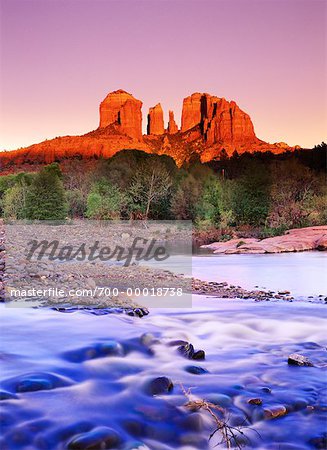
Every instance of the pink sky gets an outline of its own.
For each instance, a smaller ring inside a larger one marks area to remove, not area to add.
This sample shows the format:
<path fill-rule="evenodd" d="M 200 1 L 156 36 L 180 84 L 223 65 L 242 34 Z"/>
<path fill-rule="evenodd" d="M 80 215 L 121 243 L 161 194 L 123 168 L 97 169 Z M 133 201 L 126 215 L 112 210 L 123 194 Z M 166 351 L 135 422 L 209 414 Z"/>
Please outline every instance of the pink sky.
<path fill-rule="evenodd" d="M 13 149 L 58 136 L 82 134 L 98 127 L 98 105 L 108 92 L 121 88 L 143 101 L 144 131 L 146 114 L 149 107 L 160 101 L 168 119 L 168 109 L 173 109 L 179 124 L 183 97 L 197 91 L 235 100 L 252 118 L 257 136 L 269 142 L 285 141 L 291 145 L 299 144 L 310 147 L 326 139 L 326 2 L 322 0 L 128 0 L 1 0 L 1 149 Z"/>

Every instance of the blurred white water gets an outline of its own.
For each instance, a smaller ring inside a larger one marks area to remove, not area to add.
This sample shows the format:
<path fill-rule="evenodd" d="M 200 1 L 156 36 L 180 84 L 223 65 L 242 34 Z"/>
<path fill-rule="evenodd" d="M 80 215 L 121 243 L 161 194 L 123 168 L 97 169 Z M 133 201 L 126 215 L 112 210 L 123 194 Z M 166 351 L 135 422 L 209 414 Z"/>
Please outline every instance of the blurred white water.
<path fill-rule="evenodd" d="M 245 423 L 249 428 L 247 432 L 251 441 L 246 448 L 274 449 L 281 448 L 313 448 L 309 442 L 324 432 L 324 420 L 321 395 L 326 386 L 323 366 L 326 362 L 325 339 L 324 332 L 326 325 L 325 306 L 306 303 L 277 303 L 210 299 L 196 296 L 193 309 L 153 309 L 148 316 L 141 319 L 114 314 L 97 316 L 84 312 L 65 313 L 49 310 L 1 308 L 2 318 L 2 389 L 17 397 L 2 402 L 4 423 L 2 449 L 66 449 L 77 436 L 91 433 L 96 426 L 109 427 L 118 432 L 122 442 L 120 448 L 133 448 L 135 440 L 154 450 L 181 449 L 186 450 L 211 448 L 207 438 L 214 427 L 206 413 L 184 413 L 180 408 L 186 400 L 180 385 L 192 389 L 192 393 L 198 397 L 224 404 L 234 424 Z M 175 348 L 166 344 L 175 339 L 185 340 L 207 353 L 205 361 L 190 361 L 179 355 Z M 167 376 L 174 382 L 174 389 L 170 394 L 154 397 L 146 393 L 147 382 L 157 376 Z M 264 420 L 261 414 L 264 407 L 255 407 L 247 403 L 247 399 L 261 397 L 265 408 L 284 406 L 290 410 L 286 416 L 272 420 Z M 31 392 L 17 392 L 17 386 L 40 379 L 48 381 L 53 375 L 59 380 L 53 388 Z M 117 342 L 126 350 L 124 354 L 113 356 L 103 355 L 92 357 L 98 346 L 112 341 Z M 295 352 L 308 356 L 317 367 L 292 367 L 287 364 L 288 355 Z M 140 336 L 151 332 L 156 340 L 151 347 L 151 352 L 141 344 Z M 189 365 L 203 368 L 208 372 L 196 376 L 186 371 Z M 307 406 L 314 406 L 317 410 L 308 413 Z M 251 431 L 252 427 L 260 433 L 260 437 Z"/>

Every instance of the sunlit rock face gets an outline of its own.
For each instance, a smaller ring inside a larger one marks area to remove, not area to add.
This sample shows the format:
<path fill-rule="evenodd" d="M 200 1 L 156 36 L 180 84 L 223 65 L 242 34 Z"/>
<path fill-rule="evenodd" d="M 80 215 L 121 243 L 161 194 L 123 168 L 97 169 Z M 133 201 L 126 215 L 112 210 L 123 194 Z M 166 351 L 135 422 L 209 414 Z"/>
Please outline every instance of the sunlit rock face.
<path fill-rule="evenodd" d="M 173 158 L 178 166 L 195 158 L 204 163 L 219 159 L 222 154 L 231 156 L 236 150 L 239 154 L 246 152 L 264 152 L 281 153 L 299 148 L 299 146 L 290 147 L 283 142 L 272 144 L 263 141 L 256 137 L 251 119 L 248 114 L 241 110 L 238 105 L 234 102 L 205 93 L 195 93 L 184 99 L 181 120 L 181 130 L 178 129 L 173 112 L 169 110 L 169 120 L 167 130 L 165 126 L 162 107 L 160 103 L 149 109 L 147 134 L 142 136 L 142 102 L 126 91 L 120 89 L 108 94 L 100 105 L 100 123 L 98 128 L 81 136 L 67 136 L 50 139 L 28 147 L 8 152 L 0 152 L 0 173 L 10 173 L 24 166 L 35 166 L 77 157 L 82 159 L 109 158 L 119 151 L 129 149 L 140 150 L 150 153 L 167 155 Z"/>
<path fill-rule="evenodd" d="M 147 131 L 149 135 L 160 135 L 164 134 L 164 124 L 163 111 L 160 103 L 159 103 L 153 107 L 152 106 L 149 110 Z"/>
<path fill-rule="evenodd" d="M 142 106 L 142 102 L 136 99 L 130 94 L 123 90 L 118 90 L 108 94 L 106 98 L 100 103 L 100 122 L 99 127 L 102 128 L 115 124 L 122 133 L 133 138 L 141 140 L 142 138 L 142 115 L 141 110 Z"/>
<path fill-rule="evenodd" d="M 257 143 L 258 140 L 255 135 L 253 125 L 249 115 L 242 111 L 234 101 L 230 102 L 223 98 L 219 98 L 206 93 L 195 93 L 183 100 L 182 121 L 182 131 L 187 131 L 196 126 L 199 126 L 203 137 L 207 144 L 224 143 L 229 144 L 234 144 Z"/>
<path fill-rule="evenodd" d="M 175 121 L 174 114 L 174 112 L 170 110 L 169 113 L 169 117 L 168 128 L 167 130 L 169 134 L 176 134 L 178 131 L 178 127 Z"/>

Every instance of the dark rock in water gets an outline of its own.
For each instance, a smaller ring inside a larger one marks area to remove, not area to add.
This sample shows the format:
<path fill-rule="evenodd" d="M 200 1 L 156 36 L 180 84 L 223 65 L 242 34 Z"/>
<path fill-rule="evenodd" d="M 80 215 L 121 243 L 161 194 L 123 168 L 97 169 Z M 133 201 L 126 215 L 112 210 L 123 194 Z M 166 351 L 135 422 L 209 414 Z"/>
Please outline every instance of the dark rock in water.
<path fill-rule="evenodd" d="M 137 308 L 133 309 L 129 308 L 113 307 L 102 308 L 86 306 L 79 306 L 75 307 L 67 306 L 51 307 L 51 309 L 59 312 L 66 313 L 82 312 L 98 316 L 106 315 L 111 314 L 126 314 L 130 316 L 134 316 L 141 317 L 148 315 L 149 311 L 145 308 Z"/>
<path fill-rule="evenodd" d="M 309 444 L 313 446 L 314 448 L 319 449 L 326 449 L 327 447 L 327 433 L 324 433 L 320 436 L 316 437 L 309 440 Z"/>
<path fill-rule="evenodd" d="M 0 401 L 3 400 L 16 399 L 19 398 L 15 395 L 9 392 L 5 391 L 0 391 Z"/>
<path fill-rule="evenodd" d="M 149 311 L 145 308 L 136 308 L 132 309 L 127 309 L 126 312 L 129 316 L 135 316 L 140 317 L 140 318 L 149 314 Z"/>
<path fill-rule="evenodd" d="M 110 356 L 124 356 L 124 350 L 121 344 L 113 340 L 108 340 L 107 342 L 95 344 L 94 346 L 86 347 L 70 351 L 64 353 L 63 356 L 66 360 L 77 363 L 92 359 Z"/>
<path fill-rule="evenodd" d="M 265 386 L 260 389 L 263 391 L 263 392 L 271 394 L 272 392 L 271 388 Z"/>
<path fill-rule="evenodd" d="M 313 365 L 310 360 L 306 357 L 302 355 L 294 353 L 294 354 L 289 355 L 288 359 L 288 363 L 289 365 L 304 366 L 310 366 L 312 367 Z"/>
<path fill-rule="evenodd" d="M 16 392 L 30 392 L 42 390 L 48 390 L 69 385 L 72 384 L 63 378 L 53 374 L 47 373 L 36 373 L 34 374 L 29 374 L 24 376 L 16 383 L 15 388 Z"/>
<path fill-rule="evenodd" d="M 192 359 L 197 360 L 204 360 L 205 358 L 205 352 L 203 350 L 199 350 L 197 351 L 193 354 Z"/>
<path fill-rule="evenodd" d="M 186 367 L 185 368 L 186 372 L 193 374 L 199 375 L 201 374 L 205 374 L 209 372 L 205 369 L 199 366 L 188 366 Z"/>
<path fill-rule="evenodd" d="M 21 382 L 17 385 L 17 392 L 29 392 L 41 390 L 49 390 L 53 388 L 53 387 L 52 383 L 48 380 L 44 379 L 28 379 Z"/>
<path fill-rule="evenodd" d="M 122 356 L 124 355 L 124 351 L 122 346 L 120 343 L 113 340 L 110 340 L 103 343 L 101 343 L 96 346 L 97 354 L 100 356 Z"/>
<path fill-rule="evenodd" d="M 147 309 L 143 308 L 137 308 L 133 310 L 135 315 L 139 317 L 142 317 L 149 314 L 149 311 Z"/>
<path fill-rule="evenodd" d="M 159 395 L 166 394 L 172 391 L 173 387 L 173 383 L 172 380 L 167 377 L 159 377 L 150 381 L 150 382 L 147 387 L 147 390 L 149 394 L 154 395 Z"/>
<path fill-rule="evenodd" d="M 262 405 L 262 399 L 258 398 L 251 398 L 253 399 L 249 399 L 248 402 L 249 404 L 254 405 Z"/>
<path fill-rule="evenodd" d="M 168 343 L 169 346 L 184 346 L 188 345 L 188 342 L 187 341 L 179 340 L 175 340 Z"/>
<path fill-rule="evenodd" d="M 204 360 L 205 358 L 205 352 L 202 350 L 194 351 L 194 346 L 190 343 L 183 343 L 183 345 L 180 345 L 177 350 L 180 354 L 186 358 L 190 359 L 199 360 Z"/>
<path fill-rule="evenodd" d="M 177 350 L 183 356 L 189 359 L 192 359 L 194 354 L 194 348 L 192 344 L 191 343 L 187 343 L 187 344 L 179 346 Z"/>
<path fill-rule="evenodd" d="M 98 427 L 91 431 L 86 433 L 81 434 L 71 440 L 68 445 L 68 449 L 77 450 L 100 450 L 104 449 L 117 448 L 121 441 L 120 437 L 116 431 L 108 427 Z"/>

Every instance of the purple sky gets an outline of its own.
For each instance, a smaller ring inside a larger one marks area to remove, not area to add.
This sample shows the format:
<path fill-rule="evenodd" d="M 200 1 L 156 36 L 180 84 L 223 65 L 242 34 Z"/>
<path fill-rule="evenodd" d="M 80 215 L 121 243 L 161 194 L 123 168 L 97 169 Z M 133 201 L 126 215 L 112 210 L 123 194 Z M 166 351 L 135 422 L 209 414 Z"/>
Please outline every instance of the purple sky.
<path fill-rule="evenodd" d="M 13 149 L 60 135 L 81 134 L 98 127 L 98 105 L 108 92 L 121 88 L 143 101 L 143 113 L 144 123 L 148 107 L 160 101 L 168 118 L 168 109 L 173 109 L 179 124 L 183 98 L 196 91 L 205 92 L 236 101 L 252 118 L 257 136 L 270 142 L 285 141 L 291 145 L 311 146 L 326 139 L 326 2 L 322 0 L 129 0 L 1 0 L 1 149 Z"/>

